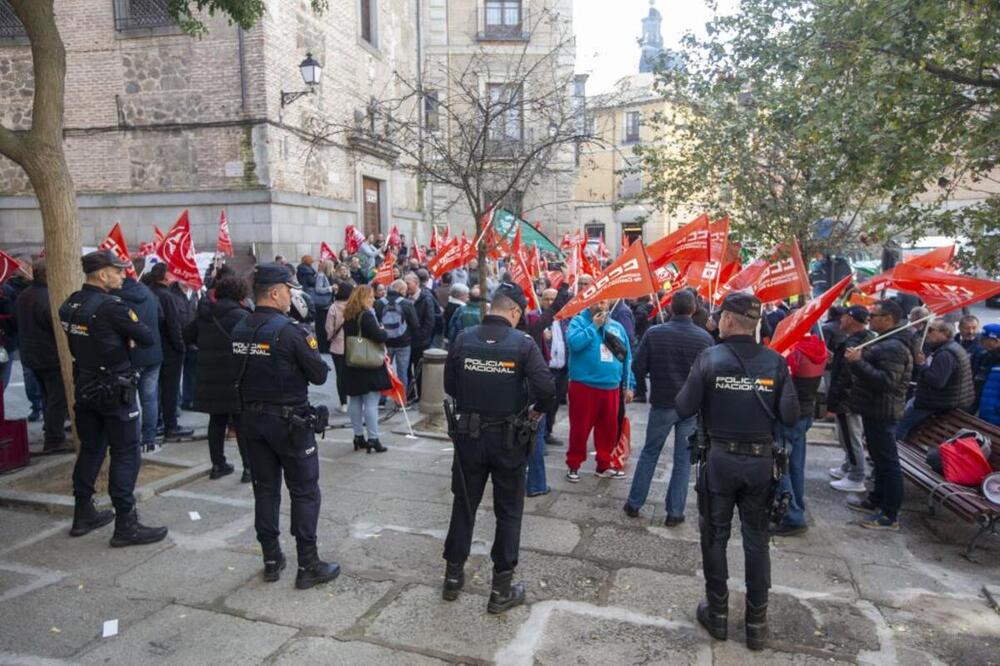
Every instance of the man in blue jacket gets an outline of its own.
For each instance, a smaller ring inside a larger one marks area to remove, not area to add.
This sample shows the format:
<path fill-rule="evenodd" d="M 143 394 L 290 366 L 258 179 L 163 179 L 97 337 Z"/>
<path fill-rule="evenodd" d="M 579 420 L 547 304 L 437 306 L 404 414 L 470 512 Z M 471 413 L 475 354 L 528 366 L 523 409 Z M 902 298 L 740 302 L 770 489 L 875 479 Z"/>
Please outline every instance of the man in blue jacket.
<path fill-rule="evenodd" d="M 570 482 L 579 482 L 579 467 L 587 458 L 587 442 L 593 430 L 598 475 L 607 478 L 621 479 L 625 477 L 624 471 L 612 465 L 611 454 L 617 442 L 620 404 L 623 390 L 625 404 L 632 402 L 635 383 L 632 368 L 632 356 L 627 334 L 623 326 L 609 317 L 610 301 L 601 301 L 580 313 L 571 321 L 566 338 L 569 362 L 569 388 L 568 392 L 570 431 L 566 461 L 568 469 L 567 478 Z"/>
<path fill-rule="evenodd" d="M 139 400 L 141 411 L 141 451 L 145 453 L 155 453 L 161 447 L 155 442 L 159 409 L 159 378 L 163 355 L 160 332 L 164 322 L 164 313 L 159 299 L 147 286 L 127 276 L 119 290 L 114 290 L 114 295 L 119 296 L 136 314 L 140 322 L 150 329 L 154 343 L 147 347 L 133 347 L 130 352 L 133 366 L 139 373 Z"/>
<path fill-rule="evenodd" d="M 1000 425 L 1000 324 L 992 323 L 983 327 L 980 343 L 984 351 L 978 358 L 974 371 L 974 380 L 978 405 L 978 417 L 995 425 Z"/>

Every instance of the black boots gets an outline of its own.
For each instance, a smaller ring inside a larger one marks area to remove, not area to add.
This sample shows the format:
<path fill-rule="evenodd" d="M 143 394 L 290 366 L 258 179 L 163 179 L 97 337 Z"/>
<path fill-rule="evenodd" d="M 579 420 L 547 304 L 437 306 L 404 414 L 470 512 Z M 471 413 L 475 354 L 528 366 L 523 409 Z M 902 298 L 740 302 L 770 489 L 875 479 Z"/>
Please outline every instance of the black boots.
<path fill-rule="evenodd" d="M 340 565 L 335 563 L 327 563 L 319 559 L 315 543 L 306 545 L 298 544 L 298 571 L 295 583 L 296 589 L 307 589 L 317 585 L 335 580 L 340 575 Z"/>
<path fill-rule="evenodd" d="M 720 596 L 708 591 L 707 599 L 698 603 L 696 615 L 698 622 L 707 630 L 712 637 L 721 640 L 726 640 L 728 631 L 728 594 Z"/>
<path fill-rule="evenodd" d="M 105 526 L 114 520 L 115 516 L 114 512 L 110 510 L 97 511 L 91 498 L 84 499 L 77 497 L 75 500 L 74 517 L 70 533 L 70 537 L 77 537 L 82 536 L 95 529 Z"/>
<path fill-rule="evenodd" d="M 353 445 L 354 451 L 362 450 L 367 448 L 366 440 L 363 435 L 355 435 L 353 441 Z"/>
<path fill-rule="evenodd" d="M 263 576 L 264 581 L 269 582 L 277 582 L 280 578 L 281 573 L 286 567 L 287 561 L 279 546 L 276 542 L 274 545 L 263 546 L 264 569 Z"/>
<path fill-rule="evenodd" d="M 453 601 L 457 599 L 464 585 L 464 562 L 447 562 L 442 597 L 448 601 Z"/>
<path fill-rule="evenodd" d="M 215 480 L 233 473 L 235 470 L 234 466 L 227 462 L 220 465 L 212 465 L 209 476 L 210 480 Z"/>
<path fill-rule="evenodd" d="M 167 527 L 148 527 L 139 523 L 137 512 L 133 509 L 130 513 L 116 516 L 115 530 L 109 545 L 113 547 L 123 547 L 156 543 L 165 538 L 168 532 Z"/>
<path fill-rule="evenodd" d="M 514 571 L 513 569 L 503 572 L 493 571 L 492 589 L 487 607 L 488 612 L 492 614 L 498 614 L 525 603 L 525 589 L 523 583 L 511 584 Z"/>
<path fill-rule="evenodd" d="M 763 650 L 768 632 L 768 626 L 766 617 L 767 611 L 767 602 L 758 607 L 753 606 L 748 600 L 746 604 L 746 631 L 747 647 L 751 650 Z"/>
<path fill-rule="evenodd" d="M 379 453 L 386 452 L 388 449 L 377 439 L 369 439 L 366 445 L 367 453 L 369 454 L 373 452 Z"/>

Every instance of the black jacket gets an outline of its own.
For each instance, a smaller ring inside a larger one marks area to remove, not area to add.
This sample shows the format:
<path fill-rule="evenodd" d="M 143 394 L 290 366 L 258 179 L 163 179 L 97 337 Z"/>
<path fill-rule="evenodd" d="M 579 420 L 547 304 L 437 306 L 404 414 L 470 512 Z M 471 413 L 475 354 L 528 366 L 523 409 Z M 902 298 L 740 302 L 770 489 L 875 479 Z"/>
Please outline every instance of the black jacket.
<path fill-rule="evenodd" d="M 182 360 L 186 347 L 184 343 L 182 331 L 186 323 L 184 306 L 172 290 L 162 283 L 154 283 L 151 288 L 152 292 L 158 299 L 164 316 L 160 323 L 160 336 L 164 363 L 177 363 Z"/>
<path fill-rule="evenodd" d="M 916 408 L 941 412 L 956 409 L 969 410 L 975 401 L 975 393 L 969 356 L 957 342 L 950 340 L 934 350 L 930 363 L 919 370 L 916 390 L 914 396 L 914 404 Z"/>
<path fill-rule="evenodd" d="M 840 340 L 832 351 L 832 360 L 830 366 L 830 377 L 827 395 L 827 406 L 830 411 L 836 413 L 851 413 L 849 399 L 854 386 L 855 378 L 844 358 L 844 353 L 848 348 L 855 347 L 875 337 L 874 332 L 864 329 Z"/>
<path fill-rule="evenodd" d="M 895 422 L 902 417 L 905 405 L 907 389 L 913 366 L 913 357 L 909 342 L 896 333 L 871 344 L 862 351 L 862 358 L 849 365 L 853 378 L 853 388 L 848 397 L 849 411 L 871 419 Z"/>
<path fill-rule="evenodd" d="M 649 403 L 656 408 L 674 408 L 676 395 L 684 384 L 697 357 L 704 350 L 712 346 L 714 342 L 711 335 L 693 323 L 691 316 L 675 315 L 668 323 L 652 326 L 643 337 L 633 363 L 633 372 L 638 384 L 649 374 L 651 381 Z"/>
<path fill-rule="evenodd" d="M 22 363 L 27 368 L 38 371 L 46 371 L 60 368 L 49 301 L 48 289 L 46 284 L 35 281 L 31 286 L 20 293 L 15 304 L 16 322 L 21 344 L 20 350 Z"/>
<path fill-rule="evenodd" d="M 343 385 L 348 396 L 358 396 L 391 388 L 391 382 L 385 365 L 372 369 L 352 367 L 345 362 Z M 387 338 L 386 332 L 379 323 L 374 313 L 365 310 L 360 317 L 361 336 L 376 342 L 384 343 Z M 344 327 L 345 343 L 345 355 L 349 337 L 358 336 L 358 317 L 354 319 L 345 321 Z"/>
<path fill-rule="evenodd" d="M 375 309 L 377 318 L 381 323 L 388 303 L 395 303 L 400 309 L 407 328 L 403 334 L 393 339 L 386 339 L 386 347 L 391 348 L 403 348 L 411 345 L 414 333 L 419 329 L 419 323 L 414 304 L 407 298 L 394 291 L 390 291 L 387 295 L 387 304 L 376 300 Z"/>
<path fill-rule="evenodd" d="M 235 386 L 240 376 L 242 362 L 233 353 L 231 333 L 235 325 L 250 314 L 233 300 L 225 299 L 212 303 L 206 298 L 199 303 L 196 320 L 187 325 L 183 331 L 185 343 L 199 347 L 197 359 L 197 380 L 194 391 L 194 411 L 212 414 L 236 413 L 240 410 L 240 400 Z"/>
<path fill-rule="evenodd" d="M 154 344 L 149 347 L 136 347 L 132 349 L 132 363 L 137 368 L 142 368 L 163 363 L 163 352 L 161 338 L 164 316 L 161 304 L 159 300 L 148 287 L 132 278 L 126 278 L 121 289 L 114 292 L 118 296 L 136 313 L 140 321 L 150 329 L 155 340 Z"/>
<path fill-rule="evenodd" d="M 418 325 L 414 330 L 412 337 L 412 345 L 416 347 L 425 347 L 429 345 L 433 336 L 436 316 L 435 305 L 436 300 L 432 292 L 425 287 L 421 287 L 417 298 L 414 305 L 418 321 Z"/>
<path fill-rule="evenodd" d="M 178 307 L 178 312 L 181 318 L 181 329 L 183 329 L 197 318 L 198 305 L 200 300 L 197 295 L 190 298 L 185 294 L 181 288 L 179 283 L 175 282 L 170 286 L 170 293 L 177 299 Z"/>

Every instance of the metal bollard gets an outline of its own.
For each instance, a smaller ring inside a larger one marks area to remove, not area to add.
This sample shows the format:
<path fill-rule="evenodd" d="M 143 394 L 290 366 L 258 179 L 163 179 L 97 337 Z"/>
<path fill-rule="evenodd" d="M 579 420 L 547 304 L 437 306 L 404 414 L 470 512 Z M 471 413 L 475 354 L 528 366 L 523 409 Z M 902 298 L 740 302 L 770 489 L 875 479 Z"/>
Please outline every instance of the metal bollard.
<path fill-rule="evenodd" d="M 444 415 L 443 403 L 445 396 L 443 380 L 445 362 L 447 358 L 447 351 L 440 349 L 433 348 L 425 350 L 422 357 L 423 362 L 421 385 L 420 412 L 431 416 Z"/>

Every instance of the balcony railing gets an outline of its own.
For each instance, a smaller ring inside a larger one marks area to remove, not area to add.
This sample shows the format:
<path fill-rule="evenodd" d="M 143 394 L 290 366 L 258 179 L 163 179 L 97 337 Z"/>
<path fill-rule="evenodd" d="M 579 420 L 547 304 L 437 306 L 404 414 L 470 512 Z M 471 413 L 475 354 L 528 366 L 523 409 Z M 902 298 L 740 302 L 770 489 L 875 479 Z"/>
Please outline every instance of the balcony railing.
<path fill-rule="evenodd" d="M 16 15 L 8 0 L 0 0 L 0 39 L 16 39 L 26 37 L 26 32 L 24 27 Z"/>
<path fill-rule="evenodd" d="M 168 9 L 168 0 L 115 0 L 114 4 L 115 16 L 115 27 L 119 32 L 167 27 L 175 27 L 176 24 L 170 15 Z"/>
<path fill-rule="evenodd" d="M 524 5 L 502 6 L 484 5 L 480 3 L 476 10 L 476 40 L 481 41 L 528 41 L 530 37 L 530 25 L 528 12 Z"/>

